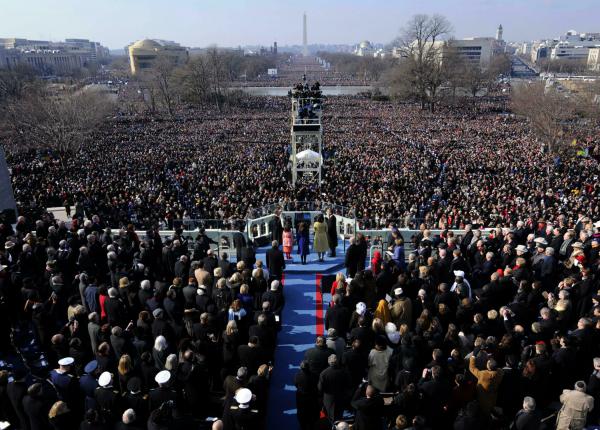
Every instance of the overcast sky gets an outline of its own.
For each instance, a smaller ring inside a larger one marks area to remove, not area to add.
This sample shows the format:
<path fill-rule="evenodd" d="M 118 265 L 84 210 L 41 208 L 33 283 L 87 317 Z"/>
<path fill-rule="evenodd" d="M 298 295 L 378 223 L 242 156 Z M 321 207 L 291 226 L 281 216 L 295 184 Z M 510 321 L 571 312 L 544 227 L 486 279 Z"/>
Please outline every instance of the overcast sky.
<path fill-rule="evenodd" d="M 453 25 L 455 37 L 493 36 L 498 25 L 503 24 L 505 40 L 516 41 L 553 37 L 572 29 L 582 32 L 600 32 L 600 0 L 372 0 L 144 0 L 0 0 L 0 37 L 16 37 L 57 40 L 72 37 L 87 38 L 98 41 L 111 48 L 121 48 L 130 42 L 143 38 L 157 38 L 177 41 L 185 46 L 201 47 L 216 44 L 220 46 L 269 45 L 276 40 L 280 45 L 300 44 L 302 40 L 302 12 L 306 11 L 308 18 L 308 43 L 330 43 L 353 44 L 365 39 L 375 42 L 387 43 L 397 36 L 402 25 L 415 13 L 438 13 L 446 16 Z"/>

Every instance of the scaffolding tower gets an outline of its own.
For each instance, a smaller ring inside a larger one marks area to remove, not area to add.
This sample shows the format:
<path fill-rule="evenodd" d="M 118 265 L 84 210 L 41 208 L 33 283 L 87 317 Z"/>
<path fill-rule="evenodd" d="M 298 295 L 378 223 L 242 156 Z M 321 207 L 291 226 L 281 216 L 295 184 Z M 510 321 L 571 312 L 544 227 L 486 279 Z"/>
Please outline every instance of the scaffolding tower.
<path fill-rule="evenodd" d="M 319 188 L 321 183 L 321 173 L 323 161 L 322 152 L 322 139 L 323 135 L 322 122 L 322 94 L 318 81 L 309 87 L 304 74 L 302 83 L 295 86 L 289 93 L 291 100 L 291 154 L 292 184 L 294 188 L 298 182 L 308 183 L 318 181 Z"/>

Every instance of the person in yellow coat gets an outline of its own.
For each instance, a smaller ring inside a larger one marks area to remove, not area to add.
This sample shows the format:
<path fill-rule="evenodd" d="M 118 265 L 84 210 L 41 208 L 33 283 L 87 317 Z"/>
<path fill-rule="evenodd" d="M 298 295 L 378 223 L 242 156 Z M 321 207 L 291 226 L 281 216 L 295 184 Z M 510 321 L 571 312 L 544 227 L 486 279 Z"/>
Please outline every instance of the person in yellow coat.
<path fill-rule="evenodd" d="M 481 410 L 488 415 L 496 404 L 498 389 L 503 377 L 503 370 L 497 368 L 497 362 L 492 358 L 487 361 L 486 370 L 479 370 L 476 366 L 476 357 L 472 355 L 469 361 L 469 370 L 477 380 L 477 399 L 479 402 Z"/>
<path fill-rule="evenodd" d="M 324 261 L 325 254 L 329 248 L 329 244 L 327 234 L 327 225 L 324 221 L 324 217 L 321 213 L 317 218 L 314 224 L 314 230 L 315 234 L 314 239 L 314 249 L 318 256 L 320 262 Z"/>

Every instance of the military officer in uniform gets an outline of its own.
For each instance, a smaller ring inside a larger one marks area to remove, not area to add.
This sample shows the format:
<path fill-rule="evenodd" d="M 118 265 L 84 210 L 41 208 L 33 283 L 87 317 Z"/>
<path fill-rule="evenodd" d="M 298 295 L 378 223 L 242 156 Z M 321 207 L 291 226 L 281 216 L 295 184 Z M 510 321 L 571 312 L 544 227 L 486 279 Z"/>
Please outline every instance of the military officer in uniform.
<path fill-rule="evenodd" d="M 70 404 L 71 404 L 75 398 L 73 387 L 74 378 L 69 373 L 74 362 L 73 357 L 66 357 L 58 360 L 59 368 L 57 369 L 53 369 L 50 373 L 50 380 L 56 389 L 60 399 Z"/>
<path fill-rule="evenodd" d="M 155 380 L 158 385 L 158 388 L 152 389 L 149 391 L 150 411 L 153 411 L 160 407 L 164 402 L 171 401 L 176 401 L 177 397 L 177 392 L 169 387 L 169 382 L 171 378 L 171 374 L 168 370 L 164 370 L 157 373 L 155 377 Z"/>
<path fill-rule="evenodd" d="M 105 371 L 99 376 L 98 383 L 99 387 L 96 389 L 95 394 L 96 400 L 100 414 L 107 423 L 114 423 L 119 418 L 118 401 L 119 392 L 113 388 L 113 377 L 111 373 Z"/>
<path fill-rule="evenodd" d="M 254 397 L 250 389 L 245 388 L 241 388 L 236 391 L 234 398 L 235 402 L 228 407 L 226 407 L 223 418 L 224 430 L 252 430 L 260 428 L 258 410 L 250 408 L 250 403 Z"/>
<path fill-rule="evenodd" d="M 95 409 L 97 406 L 95 395 L 96 388 L 98 388 L 97 374 L 98 364 L 96 360 L 91 360 L 84 368 L 84 374 L 80 377 L 79 382 L 80 389 L 83 393 L 85 397 L 84 400 L 84 410 Z"/>

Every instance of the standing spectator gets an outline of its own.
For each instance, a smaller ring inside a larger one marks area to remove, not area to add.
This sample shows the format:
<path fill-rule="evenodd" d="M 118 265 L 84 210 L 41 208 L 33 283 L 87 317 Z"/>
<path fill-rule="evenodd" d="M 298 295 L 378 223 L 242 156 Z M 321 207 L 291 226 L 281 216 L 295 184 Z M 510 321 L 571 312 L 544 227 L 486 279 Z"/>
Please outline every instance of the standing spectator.
<path fill-rule="evenodd" d="M 514 430 L 539 430 L 541 423 L 541 418 L 538 411 L 536 409 L 536 402 L 532 397 L 526 396 L 523 401 L 523 408 L 517 414 L 513 423 Z"/>
<path fill-rule="evenodd" d="M 486 365 L 486 370 L 479 370 L 476 366 L 476 360 L 475 356 L 471 356 L 469 360 L 469 370 L 477 380 L 477 399 L 484 414 L 489 413 L 495 405 L 497 397 L 499 385 L 502 380 L 503 374 L 502 369 L 498 369 L 496 360 L 492 358 L 488 359 Z"/>
<path fill-rule="evenodd" d="M 356 390 L 351 405 L 356 411 L 355 423 L 353 429 L 360 430 L 378 429 L 382 427 L 382 418 L 384 411 L 384 401 L 376 388 L 371 385 L 363 385 Z"/>
<path fill-rule="evenodd" d="M 338 363 L 336 354 L 331 354 L 327 360 L 329 366 L 320 373 L 318 385 L 319 391 L 323 397 L 323 403 L 329 422 L 333 423 L 341 418 L 348 395 L 349 383 L 349 379 L 347 373 Z"/>
<path fill-rule="evenodd" d="M 296 241 L 298 245 L 298 253 L 301 258 L 301 264 L 305 265 L 307 262 L 307 257 L 310 253 L 310 245 L 309 232 L 307 227 L 305 223 L 301 222 L 298 226 L 296 237 Z"/>
<path fill-rule="evenodd" d="M 318 256 L 319 261 L 322 262 L 324 261 L 324 257 L 326 252 L 329 248 L 327 229 L 327 225 L 324 221 L 324 218 L 322 214 L 319 214 L 314 224 L 314 249 Z"/>
<path fill-rule="evenodd" d="M 279 243 L 275 239 L 272 243 L 272 247 L 267 251 L 266 256 L 266 265 L 269 270 L 271 278 L 270 280 L 276 279 L 277 280 L 281 280 L 284 270 L 286 266 L 284 256 L 282 252 L 279 248 Z"/>
<path fill-rule="evenodd" d="M 558 414 L 556 428 L 558 430 L 581 430 L 585 428 L 588 413 L 594 409 L 594 398 L 586 394 L 586 384 L 582 381 L 576 382 L 573 390 L 565 389 L 561 395 L 560 399 L 562 406 Z"/>
<path fill-rule="evenodd" d="M 336 250 L 338 243 L 338 230 L 337 219 L 333 212 L 331 208 L 327 208 L 327 233 L 328 243 L 330 251 L 330 255 L 329 256 L 333 258 L 336 257 Z"/>
<path fill-rule="evenodd" d="M 283 243 L 282 241 L 283 248 L 283 252 L 287 260 L 292 260 L 291 254 L 293 250 L 293 244 L 294 240 L 290 225 L 286 223 L 283 233 Z"/>

